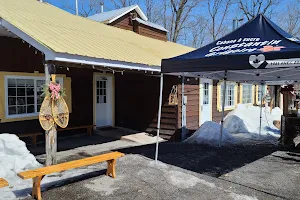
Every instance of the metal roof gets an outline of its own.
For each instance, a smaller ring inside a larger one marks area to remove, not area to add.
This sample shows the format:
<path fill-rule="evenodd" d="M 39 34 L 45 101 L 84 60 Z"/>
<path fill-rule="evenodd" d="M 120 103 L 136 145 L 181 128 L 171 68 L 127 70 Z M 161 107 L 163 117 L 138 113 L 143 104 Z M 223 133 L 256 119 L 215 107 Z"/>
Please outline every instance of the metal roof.
<path fill-rule="evenodd" d="M 138 5 L 133 5 L 131 6 L 130 6 L 105 12 L 96 14 L 88 17 L 88 18 L 93 20 L 95 21 L 102 22 L 107 24 L 111 23 L 117 19 L 121 17 L 134 10 L 136 10 L 136 11 L 142 19 L 146 21 L 148 20 L 144 13 L 142 11 L 139 7 Z"/>
<path fill-rule="evenodd" d="M 40 2 L 36 0 L 0 0 L 0 16 L 2 25 L 23 39 L 25 35 L 32 39 L 33 43 L 38 44 L 52 52 L 54 52 L 66 57 L 72 55 L 80 56 L 80 61 L 91 58 L 102 59 L 113 61 L 118 61 L 135 64 L 141 64 L 151 66 L 160 66 L 162 58 L 169 58 L 195 50 L 192 48 L 170 42 L 163 41 L 154 39 L 139 35 L 133 32 L 117 28 L 93 21 L 89 19 L 73 15 L 67 12 L 57 8 L 49 4 Z"/>
<path fill-rule="evenodd" d="M 157 24 L 147 21 L 145 21 L 139 18 L 135 18 L 134 20 L 138 21 L 138 22 L 143 24 L 154 28 L 165 32 L 168 32 L 168 30 L 161 26 Z"/>

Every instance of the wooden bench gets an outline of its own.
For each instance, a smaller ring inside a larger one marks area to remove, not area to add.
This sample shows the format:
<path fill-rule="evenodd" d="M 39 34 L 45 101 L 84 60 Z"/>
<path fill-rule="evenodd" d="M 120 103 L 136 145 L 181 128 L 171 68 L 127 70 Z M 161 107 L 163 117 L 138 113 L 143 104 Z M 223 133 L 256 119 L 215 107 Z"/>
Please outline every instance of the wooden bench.
<path fill-rule="evenodd" d="M 42 135 L 44 134 L 40 132 L 38 133 L 39 132 L 35 133 L 31 133 L 19 134 L 15 134 L 20 138 L 27 137 L 31 137 L 32 143 L 36 148 L 37 139 L 37 136 Z"/>
<path fill-rule="evenodd" d="M 5 179 L 1 178 L 0 179 L 0 188 L 1 188 L 5 187 L 9 185 L 7 181 Z"/>
<path fill-rule="evenodd" d="M 70 130 L 83 129 L 87 129 L 87 134 L 90 136 L 92 136 L 93 128 L 97 125 L 87 125 L 85 126 L 79 126 L 73 127 L 69 127 L 62 129 L 63 128 L 58 128 L 57 131 L 63 131 Z"/>
<path fill-rule="evenodd" d="M 18 176 L 23 179 L 28 179 L 32 178 L 33 180 L 32 196 L 38 200 L 41 200 L 41 182 L 43 178 L 45 175 L 63 171 L 75 168 L 91 165 L 106 161 L 107 161 L 108 166 L 107 167 L 106 175 L 115 178 L 116 176 L 115 168 L 116 164 L 116 159 L 121 157 L 125 155 L 125 154 L 118 152 L 112 152 L 105 154 L 96 156 L 82 159 L 68 162 L 60 164 L 49 166 L 33 170 L 31 170 L 19 173 Z"/>

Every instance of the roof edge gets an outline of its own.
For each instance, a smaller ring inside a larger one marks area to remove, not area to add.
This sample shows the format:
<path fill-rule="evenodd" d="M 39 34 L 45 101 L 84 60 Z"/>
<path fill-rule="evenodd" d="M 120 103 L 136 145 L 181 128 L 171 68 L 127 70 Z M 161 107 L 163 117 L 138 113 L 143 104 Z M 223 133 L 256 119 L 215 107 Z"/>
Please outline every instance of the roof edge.
<path fill-rule="evenodd" d="M 144 64 L 135 63 L 131 63 L 123 61 L 119 61 L 111 60 L 100 58 L 94 58 L 85 56 L 68 54 L 69 53 L 55 53 L 50 55 L 46 55 L 45 60 L 48 61 L 54 61 L 72 63 L 89 65 L 116 68 L 127 70 L 132 70 L 145 71 L 160 73 L 161 71 L 161 67 L 159 66 L 151 66 Z"/>
<path fill-rule="evenodd" d="M 56 52 L 52 49 L 49 48 L 41 43 L 40 42 L 24 32 L 4 19 L 0 17 L 0 26 L 2 26 L 16 35 L 16 36 L 25 41 L 41 52 L 45 54 L 45 61 L 57 61 L 73 63 L 82 64 L 101 66 L 108 67 L 125 69 L 147 71 L 160 73 L 162 67 L 158 66 L 152 66 L 144 64 L 135 63 L 131 63 L 123 61 L 117 61 L 100 58 L 93 58 L 86 56 L 74 55 L 66 53 Z"/>
<path fill-rule="evenodd" d="M 136 10 L 139 15 L 143 20 L 148 21 L 148 19 L 144 13 L 138 5 L 137 4 L 130 9 L 125 12 L 124 12 L 120 15 L 119 15 L 108 21 L 108 24 L 113 22 L 121 17 L 125 15 L 133 10 Z"/>

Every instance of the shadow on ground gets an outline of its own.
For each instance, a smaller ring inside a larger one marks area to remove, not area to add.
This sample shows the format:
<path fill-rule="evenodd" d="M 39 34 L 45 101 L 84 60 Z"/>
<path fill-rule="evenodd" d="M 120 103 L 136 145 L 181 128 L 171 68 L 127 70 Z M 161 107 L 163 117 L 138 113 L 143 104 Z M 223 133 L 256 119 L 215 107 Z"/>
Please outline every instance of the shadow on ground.
<path fill-rule="evenodd" d="M 73 135 L 62 137 L 58 136 L 57 147 L 57 152 L 69 150 L 80 147 L 84 147 L 84 146 L 100 144 L 116 141 L 117 139 L 105 137 L 99 135 L 93 134 L 92 136 L 88 136 L 85 134 L 76 134 L 78 135 Z M 38 155 L 45 154 L 45 144 L 44 142 L 40 142 L 37 146 L 38 147 L 33 147 L 29 142 L 27 146 L 28 150 L 34 155 Z"/>
<path fill-rule="evenodd" d="M 160 143 L 159 148 L 159 155 L 158 159 L 163 162 L 169 164 L 182 168 L 193 171 L 197 173 L 205 174 L 210 176 L 217 177 L 230 172 L 234 170 L 261 158 L 271 154 L 277 150 L 277 147 L 273 145 L 237 145 L 229 147 L 214 147 L 206 145 L 201 144 L 197 144 L 175 143 L 167 142 L 165 143 Z M 155 144 L 151 145 L 136 147 L 121 149 L 118 150 L 127 154 L 139 154 L 145 156 L 149 158 L 154 159 L 155 149 Z"/>

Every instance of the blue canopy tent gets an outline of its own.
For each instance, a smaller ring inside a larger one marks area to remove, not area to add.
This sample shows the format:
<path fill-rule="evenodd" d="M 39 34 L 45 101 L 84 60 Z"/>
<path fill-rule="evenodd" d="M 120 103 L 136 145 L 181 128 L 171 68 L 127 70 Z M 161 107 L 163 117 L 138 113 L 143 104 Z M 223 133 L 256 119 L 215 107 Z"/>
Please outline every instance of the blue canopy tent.
<path fill-rule="evenodd" d="M 157 134 L 159 137 L 160 122 L 162 99 L 163 74 L 181 75 L 183 77 L 192 77 L 205 78 L 219 80 L 224 80 L 224 85 L 222 107 L 222 118 L 219 144 L 221 144 L 223 125 L 226 88 L 226 81 L 248 82 L 264 84 L 267 81 L 273 81 L 300 80 L 300 43 L 299 39 L 294 37 L 287 33 L 263 15 L 261 14 L 255 18 L 227 35 L 203 47 L 182 55 L 172 58 L 162 60 L 161 73 L 161 80 L 159 112 Z M 157 161 L 158 153 L 158 143 L 157 141 L 155 158 Z"/>

